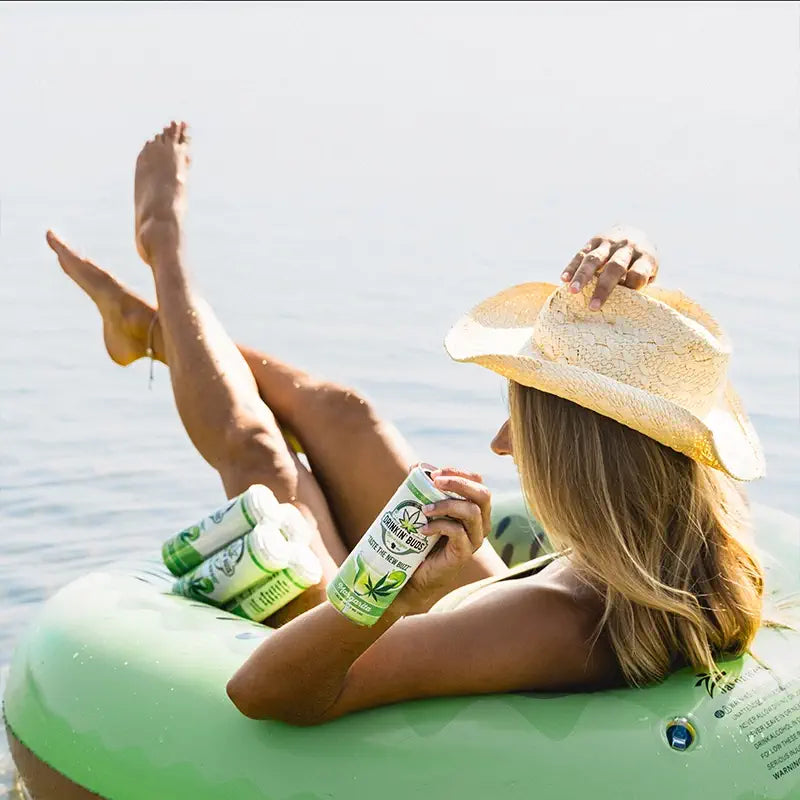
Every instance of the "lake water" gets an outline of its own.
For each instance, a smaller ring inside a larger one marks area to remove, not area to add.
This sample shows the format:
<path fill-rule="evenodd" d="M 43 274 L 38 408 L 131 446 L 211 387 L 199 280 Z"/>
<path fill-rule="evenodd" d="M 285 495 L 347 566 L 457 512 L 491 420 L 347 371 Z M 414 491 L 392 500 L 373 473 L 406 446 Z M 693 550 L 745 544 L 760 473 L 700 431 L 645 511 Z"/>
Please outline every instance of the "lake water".
<path fill-rule="evenodd" d="M 796 514 L 799 509 L 798 350 L 798 14 L 796 4 L 404 4 L 124 5 L 6 3 L 0 6 L 0 70 L 4 110 L 0 136 L 0 600 L 0 665 L 7 664 L 16 638 L 48 595 L 81 573 L 120 557 L 152 555 L 164 537 L 211 508 L 223 497 L 217 477 L 194 452 L 175 413 L 166 369 L 157 368 L 154 389 L 148 392 L 146 362 L 121 370 L 105 356 L 94 306 L 61 272 L 43 239 L 50 226 L 142 293 L 153 296 L 147 272 L 133 249 L 131 202 L 134 158 L 142 141 L 171 118 L 188 118 L 194 129 L 188 246 L 197 282 L 235 338 L 362 389 L 404 431 L 424 458 L 478 469 L 499 490 L 516 486 L 512 465 L 490 454 L 487 443 L 505 413 L 501 379 L 474 367 L 450 363 L 440 343 L 451 321 L 484 295 L 524 280 L 552 280 L 587 237 L 618 220 L 645 227 L 661 248 L 661 283 L 685 289 L 709 308 L 729 331 L 736 349 L 731 372 L 766 448 L 769 476 L 752 487 L 753 498 Z M 11 790 L 7 755 L 0 749 L 0 798 Z"/>

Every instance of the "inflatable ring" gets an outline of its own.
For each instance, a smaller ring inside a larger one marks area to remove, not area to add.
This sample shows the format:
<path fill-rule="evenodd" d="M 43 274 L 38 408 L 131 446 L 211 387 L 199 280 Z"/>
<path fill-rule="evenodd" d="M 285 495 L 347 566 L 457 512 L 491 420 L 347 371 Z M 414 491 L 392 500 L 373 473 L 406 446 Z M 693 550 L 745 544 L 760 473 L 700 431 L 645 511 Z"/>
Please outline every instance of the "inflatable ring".
<path fill-rule="evenodd" d="M 228 678 L 271 630 L 168 592 L 171 581 L 161 567 L 138 569 L 109 568 L 78 579 L 53 596 L 19 642 L 11 666 L 4 701 L 5 719 L 13 756 L 30 795 L 37 800 L 76 800 L 95 796 L 112 800 L 303 800 L 322 798 L 398 800 L 410 798 L 591 798 L 595 800 L 679 798 L 713 800 L 753 798 L 800 798 L 800 633 L 791 629 L 762 628 L 750 655 L 724 663 L 722 680 L 683 669 L 656 687 L 570 694 L 520 693 L 422 700 L 361 712 L 318 727 L 302 728 L 244 718 L 224 693 Z M 800 521 L 781 512 L 755 508 L 771 604 L 797 599 L 800 588 Z M 495 538 L 501 550 L 510 541 L 528 556 L 534 533 L 519 499 L 497 503 Z"/>

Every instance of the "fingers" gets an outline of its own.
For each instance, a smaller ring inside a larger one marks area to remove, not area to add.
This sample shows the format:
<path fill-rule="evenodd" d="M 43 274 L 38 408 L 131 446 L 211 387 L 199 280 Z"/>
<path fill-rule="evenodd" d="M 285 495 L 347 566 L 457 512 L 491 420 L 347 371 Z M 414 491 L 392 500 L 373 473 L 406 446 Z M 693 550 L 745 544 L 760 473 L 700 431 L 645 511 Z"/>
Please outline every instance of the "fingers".
<path fill-rule="evenodd" d="M 652 255 L 648 253 L 640 256 L 632 262 L 629 268 L 623 284 L 629 288 L 639 290 L 643 288 L 655 279 L 657 272 L 657 265 Z"/>
<path fill-rule="evenodd" d="M 585 256 L 597 247 L 601 242 L 601 238 L 593 238 L 575 255 L 562 274 L 560 279 L 564 282 L 569 282 L 573 277 L 575 272 L 582 263 Z"/>
<path fill-rule="evenodd" d="M 488 529 L 486 525 L 482 508 L 474 502 L 452 498 L 422 507 L 423 511 L 428 519 L 427 528 L 440 532 L 437 527 L 442 522 L 453 523 L 465 531 L 472 544 L 473 552 L 480 546 Z M 444 527 L 450 529 L 449 524 Z"/>
<path fill-rule="evenodd" d="M 624 245 L 615 251 L 606 264 L 598 280 L 591 300 L 589 304 L 589 309 L 595 311 L 600 309 L 616 286 L 625 278 L 634 253 L 632 245 Z"/>
<path fill-rule="evenodd" d="M 447 538 L 446 547 L 463 558 L 471 556 L 481 544 L 476 544 L 462 523 L 446 518 L 430 519 L 428 524 L 422 528 L 420 532 L 427 536 L 440 535 Z"/>
<path fill-rule="evenodd" d="M 444 467 L 434 471 L 432 474 L 432 478 L 434 479 L 440 476 L 449 476 L 462 477 L 468 480 L 483 484 L 483 479 L 480 474 L 451 467 Z"/>
<path fill-rule="evenodd" d="M 581 291 L 586 284 L 592 279 L 595 274 L 606 262 L 611 252 L 611 242 L 604 240 L 595 248 L 585 255 L 580 265 L 576 271 L 569 287 L 569 292 L 576 293 Z"/>
<path fill-rule="evenodd" d="M 486 530 L 490 529 L 491 503 L 491 492 L 486 486 L 471 479 L 458 476 L 439 476 L 434 479 L 434 485 L 442 491 L 454 493 L 476 505 L 480 509 Z M 439 504 L 433 504 L 438 508 Z"/>
<path fill-rule="evenodd" d="M 561 275 L 561 281 L 570 282 L 569 291 L 574 294 L 582 291 L 590 280 L 602 271 L 607 273 L 598 293 L 594 293 L 589 306 L 591 310 L 599 310 L 618 283 L 632 289 L 641 289 L 654 280 L 658 271 L 658 258 L 654 245 L 641 230 L 625 225 L 617 225 L 594 237 L 578 252 Z M 618 259 L 620 252 L 627 261 L 627 272 L 619 275 L 619 267 L 613 265 L 625 263 Z"/>

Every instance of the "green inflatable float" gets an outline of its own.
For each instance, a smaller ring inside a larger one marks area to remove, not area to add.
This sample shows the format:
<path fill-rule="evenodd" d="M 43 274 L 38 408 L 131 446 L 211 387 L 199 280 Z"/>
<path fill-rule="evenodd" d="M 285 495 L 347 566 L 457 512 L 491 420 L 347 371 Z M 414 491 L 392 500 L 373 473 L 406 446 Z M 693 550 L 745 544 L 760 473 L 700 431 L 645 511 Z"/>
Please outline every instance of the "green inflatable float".
<path fill-rule="evenodd" d="M 416 701 L 359 713 L 320 727 L 296 728 L 279 723 L 251 721 L 240 715 L 224 693 L 228 678 L 270 630 L 168 592 L 171 581 L 161 567 L 112 569 L 91 573 L 60 590 L 46 605 L 17 646 L 3 703 L 11 749 L 31 797 L 43 800 L 100 797 L 115 800 L 407 800 L 411 798 L 537 798 L 757 800 L 800 798 L 800 632 L 762 628 L 751 656 L 725 663 L 721 682 L 685 669 L 653 688 L 574 694 L 523 693 Z M 800 597 L 800 520 L 759 506 L 754 511 L 768 582 L 769 605 L 790 603 Z M 495 547 L 516 561 L 546 546 L 517 499 L 496 502 Z"/>

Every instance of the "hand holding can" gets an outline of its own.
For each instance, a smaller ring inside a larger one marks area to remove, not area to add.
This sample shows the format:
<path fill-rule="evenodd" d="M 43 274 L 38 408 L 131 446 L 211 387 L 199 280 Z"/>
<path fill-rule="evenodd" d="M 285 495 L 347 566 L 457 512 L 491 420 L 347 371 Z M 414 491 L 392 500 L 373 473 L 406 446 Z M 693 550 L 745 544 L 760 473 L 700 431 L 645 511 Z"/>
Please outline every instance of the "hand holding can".
<path fill-rule="evenodd" d="M 448 468 L 434 472 L 432 477 L 437 488 L 454 496 L 422 508 L 429 522 L 420 530 L 425 536 L 435 536 L 439 542 L 409 580 L 402 600 L 410 607 L 427 609 L 454 586 L 462 569 L 471 559 L 491 530 L 491 492 L 482 482 L 481 475 Z"/>
<path fill-rule="evenodd" d="M 458 492 L 466 482 L 473 484 L 476 476 L 451 470 L 439 470 L 429 464 L 421 464 L 413 469 L 345 561 L 327 589 L 328 599 L 334 607 L 356 624 L 371 626 L 378 620 L 433 549 L 441 534 L 459 543 L 457 548 L 447 555 L 446 567 L 459 561 L 467 548 L 457 534 L 455 526 L 469 539 L 466 529 L 461 524 L 461 518 L 483 519 L 483 510 L 472 511 L 475 502 L 465 500 Z M 428 519 L 438 509 L 446 515 L 445 503 L 450 503 L 454 513 L 462 515 L 451 520 Z M 476 540 L 483 537 L 473 523 L 471 529 Z M 475 490 L 471 486 L 467 489 L 474 494 Z M 429 577 L 436 572 L 428 570 Z"/>

